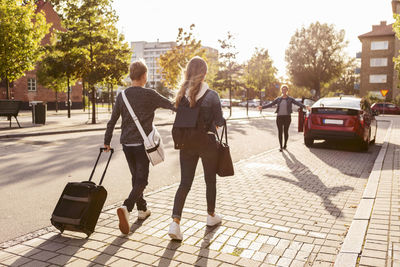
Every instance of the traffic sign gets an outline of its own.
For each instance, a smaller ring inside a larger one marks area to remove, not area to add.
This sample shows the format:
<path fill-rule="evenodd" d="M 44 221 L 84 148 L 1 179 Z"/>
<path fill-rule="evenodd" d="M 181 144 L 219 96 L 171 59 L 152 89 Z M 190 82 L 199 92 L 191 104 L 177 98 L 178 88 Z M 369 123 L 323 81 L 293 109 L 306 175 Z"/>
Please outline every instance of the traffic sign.
<path fill-rule="evenodd" d="M 380 91 L 383 97 L 385 97 L 387 94 L 389 90 L 385 90 L 384 89 L 380 90 Z"/>

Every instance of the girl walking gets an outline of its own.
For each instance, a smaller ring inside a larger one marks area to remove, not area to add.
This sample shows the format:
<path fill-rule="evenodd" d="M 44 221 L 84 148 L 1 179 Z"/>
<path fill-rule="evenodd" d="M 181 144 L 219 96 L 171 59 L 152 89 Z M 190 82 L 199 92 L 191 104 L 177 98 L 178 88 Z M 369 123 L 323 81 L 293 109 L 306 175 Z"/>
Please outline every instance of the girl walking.
<path fill-rule="evenodd" d="M 186 68 L 184 81 L 176 97 L 175 107 L 186 106 L 194 109 L 198 103 L 200 108 L 199 115 L 197 119 L 204 123 L 204 133 L 206 136 L 204 143 L 181 149 L 179 153 L 181 174 L 181 181 L 175 196 L 172 217 L 173 220 L 170 226 L 168 234 L 172 239 L 179 240 L 184 239 L 180 230 L 180 222 L 185 201 L 192 185 L 198 160 L 201 159 L 204 171 L 204 175 L 206 186 L 207 212 L 208 212 L 207 221 L 207 226 L 212 226 L 221 222 L 221 217 L 215 213 L 216 195 L 216 173 L 218 157 L 216 142 L 216 127 L 224 125 L 225 121 L 222 115 L 222 111 L 219 97 L 217 93 L 209 88 L 204 81 L 207 71 L 207 64 L 201 57 L 195 57 L 191 59 Z"/>

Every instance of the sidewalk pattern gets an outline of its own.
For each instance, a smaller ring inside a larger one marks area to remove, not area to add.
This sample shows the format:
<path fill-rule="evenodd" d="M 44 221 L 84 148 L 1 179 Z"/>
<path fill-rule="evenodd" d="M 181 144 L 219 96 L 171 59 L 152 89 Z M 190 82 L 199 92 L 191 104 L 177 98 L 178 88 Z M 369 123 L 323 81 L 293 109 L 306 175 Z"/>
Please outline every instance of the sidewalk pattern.
<path fill-rule="evenodd" d="M 137 221 L 131 226 L 131 235 L 125 236 L 120 234 L 115 208 L 107 209 L 101 214 L 96 231 L 89 239 L 83 239 L 84 235 L 69 232 L 62 235 L 55 231 L 0 251 L 0 263 L 7 266 L 100 266 L 104 265 L 111 266 L 233 266 L 332 266 L 351 222 L 367 181 L 368 175 L 379 150 L 379 146 L 372 147 L 369 153 L 358 153 L 329 149 L 305 149 L 301 142 L 293 144 L 283 153 L 272 150 L 239 162 L 235 166 L 236 176 L 226 178 L 218 178 L 217 211 L 224 215 L 222 224 L 213 228 L 206 227 L 205 185 L 202 177 L 196 178 L 186 201 L 182 222 L 182 228 L 184 239 L 182 243 L 171 241 L 167 234 L 175 192 L 178 185 L 169 186 L 146 197 L 153 215 L 144 221 Z M 399 249 L 394 242 L 393 247 Z"/>
<path fill-rule="evenodd" d="M 400 266 L 400 124 L 397 119 L 392 126 L 392 135 L 390 136 L 388 148 L 384 162 L 379 182 L 377 194 L 373 208 L 371 217 L 359 262 L 359 266 L 372 266 L 376 267 L 391 266 Z"/>

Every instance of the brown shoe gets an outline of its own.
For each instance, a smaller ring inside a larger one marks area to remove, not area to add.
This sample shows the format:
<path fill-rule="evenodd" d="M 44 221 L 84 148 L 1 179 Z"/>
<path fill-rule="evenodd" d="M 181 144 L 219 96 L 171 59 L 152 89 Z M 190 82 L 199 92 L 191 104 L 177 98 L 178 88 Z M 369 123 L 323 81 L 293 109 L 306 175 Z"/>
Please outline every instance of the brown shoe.
<path fill-rule="evenodd" d="M 121 207 L 117 209 L 117 213 L 119 220 L 119 228 L 121 232 L 122 233 L 126 235 L 129 234 L 130 227 L 129 222 L 129 213 L 126 206 L 121 206 Z"/>

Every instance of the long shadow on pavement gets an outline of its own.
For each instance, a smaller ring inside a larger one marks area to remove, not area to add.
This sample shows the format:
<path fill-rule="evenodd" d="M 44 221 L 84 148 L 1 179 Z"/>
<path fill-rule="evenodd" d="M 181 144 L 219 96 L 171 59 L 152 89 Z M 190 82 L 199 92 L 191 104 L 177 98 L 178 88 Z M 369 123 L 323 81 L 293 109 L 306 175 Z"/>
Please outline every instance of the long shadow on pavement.
<path fill-rule="evenodd" d="M 220 224 L 212 227 L 206 227 L 203 237 L 203 240 L 201 244 L 201 248 L 199 252 L 198 253 L 198 257 L 196 261 L 195 266 L 207 266 L 209 255 L 209 246 L 214 236 L 220 227 Z"/>
<path fill-rule="evenodd" d="M 107 247 L 97 256 L 93 259 L 90 261 L 100 264 L 106 265 L 108 260 L 112 258 L 122 247 L 122 245 L 128 241 L 129 241 L 129 237 L 138 229 L 142 226 L 143 223 L 147 218 L 145 220 L 141 220 L 137 219 L 132 225 L 130 229 L 130 231 L 129 236 L 121 235 L 121 236 L 115 238 L 113 242 Z"/>
<path fill-rule="evenodd" d="M 173 259 L 177 249 L 182 245 L 182 242 L 178 241 L 171 240 L 168 244 L 164 251 L 163 255 L 162 255 L 158 265 L 160 267 L 165 267 L 170 266 L 172 259 Z"/>
<path fill-rule="evenodd" d="M 43 257 L 39 257 L 45 253 L 56 251 L 55 253 L 59 253 L 60 254 L 57 258 L 56 264 L 62 266 L 66 265 L 71 259 L 82 247 L 89 240 L 85 238 L 79 239 L 80 238 L 65 237 L 60 234 L 50 238 L 36 247 L 33 247 L 23 255 L 10 264 L 10 266 L 20 266 L 30 261 L 34 260 L 38 257 L 38 259 L 43 260 Z M 58 242 L 62 239 L 68 239 L 63 242 Z M 44 262 L 39 262 L 36 264 L 40 264 Z"/>
<path fill-rule="evenodd" d="M 287 167 L 291 170 L 292 175 L 296 177 L 297 181 L 292 180 L 282 176 L 272 175 L 266 175 L 264 176 L 275 178 L 292 184 L 299 187 L 305 191 L 312 193 L 319 196 L 322 200 L 325 208 L 331 215 L 337 218 L 342 218 L 343 214 L 341 210 L 329 199 L 336 195 L 340 192 L 354 189 L 353 187 L 347 186 L 339 186 L 328 188 L 319 178 L 319 177 L 311 172 L 308 167 L 303 164 L 291 153 L 288 151 L 286 152 L 290 155 L 287 157 L 286 153 L 281 153 L 286 162 Z M 299 169 L 303 170 L 299 174 Z"/>

